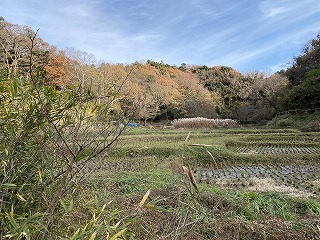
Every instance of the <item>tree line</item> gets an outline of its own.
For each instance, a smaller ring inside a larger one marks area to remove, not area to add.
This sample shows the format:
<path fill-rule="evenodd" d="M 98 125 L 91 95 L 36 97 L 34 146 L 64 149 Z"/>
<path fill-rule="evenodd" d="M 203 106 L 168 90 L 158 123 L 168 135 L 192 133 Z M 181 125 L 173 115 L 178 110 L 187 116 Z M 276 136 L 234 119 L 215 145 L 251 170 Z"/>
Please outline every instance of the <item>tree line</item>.
<path fill-rule="evenodd" d="M 255 71 L 242 74 L 236 70 L 226 66 L 198 66 L 182 63 L 180 67 L 150 60 L 128 64 L 111 64 L 103 62 L 98 63 L 93 55 L 72 49 L 60 50 L 38 37 L 35 40 L 32 59 L 40 77 L 39 81 L 45 86 L 53 86 L 59 90 L 78 83 L 83 87 L 90 87 L 102 103 L 110 90 L 120 88 L 119 96 L 120 100 L 111 111 L 115 113 L 129 111 L 140 102 L 143 102 L 143 106 L 132 118 L 143 122 L 188 117 L 225 118 L 232 118 L 244 121 L 259 121 L 271 119 L 276 113 L 290 109 L 301 108 L 313 108 L 319 106 L 319 82 L 320 68 L 319 59 L 320 51 L 319 36 L 307 43 L 301 55 L 294 58 L 292 65 L 288 69 L 280 71 L 271 75 L 263 72 Z M 0 53 L 0 77 L 9 79 L 16 78 L 25 73 L 30 51 L 27 39 L 35 32 L 28 27 L 24 27 L 1 20 L 0 39 L 1 44 Z"/>

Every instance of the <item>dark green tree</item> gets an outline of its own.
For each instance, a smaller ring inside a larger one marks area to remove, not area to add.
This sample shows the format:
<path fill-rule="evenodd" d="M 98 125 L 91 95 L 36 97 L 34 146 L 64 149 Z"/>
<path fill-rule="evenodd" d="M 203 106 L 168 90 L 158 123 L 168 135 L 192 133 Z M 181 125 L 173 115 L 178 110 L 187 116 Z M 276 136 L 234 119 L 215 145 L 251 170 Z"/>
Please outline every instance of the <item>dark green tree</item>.
<path fill-rule="evenodd" d="M 285 107 L 288 109 L 298 109 L 315 108 L 319 108 L 320 104 L 320 68 L 316 69 L 313 69 L 306 73 L 303 79 L 303 82 L 296 86 L 292 87 L 289 93 L 285 102 Z"/>
<path fill-rule="evenodd" d="M 309 108 L 315 108 L 320 106 L 319 95 L 320 97 L 320 32 L 316 37 L 316 38 L 308 42 L 305 46 L 300 56 L 294 58 L 294 62 L 292 66 L 286 70 L 284 74 L 288 77 L 289 83 L 289 89 L 288 94 L 284 101 L 286 109 L 295 109 L 300 108 L 304 109 Z"/>
<path fill-rule="evenodd" d="M 320 67 L 320 33 L 319 33 L 316 38 L 308 42 L 305 46 L 300 56 L 294 57 L 294 59 L 292 67 L 288 68 L 285 73 L 285 74 L 288 78 L 291 86 L 296 86 L 303 82 L 305 78 L 305 74 L 311 70 L 316 69 Z"/>

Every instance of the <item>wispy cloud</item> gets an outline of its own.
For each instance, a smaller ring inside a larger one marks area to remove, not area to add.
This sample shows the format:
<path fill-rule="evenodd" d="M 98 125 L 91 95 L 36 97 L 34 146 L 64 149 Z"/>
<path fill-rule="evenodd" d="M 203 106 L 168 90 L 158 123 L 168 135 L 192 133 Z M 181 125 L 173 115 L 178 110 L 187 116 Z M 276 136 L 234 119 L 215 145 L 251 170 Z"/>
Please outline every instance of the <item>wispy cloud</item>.
<path fill-rule="evenodd" d="M 299 51 L 305 42 L 316 35 L 320 28 L 320 1 L 316 0 L 293 1 L 289 0 L 243 0 L 235 2 L 231 0 L 179 0 L 175 1 L 169 0 L 156 1 L 142 0 L 114 0 L 110 1 L 96 0 L 49 0 L 45 1 L 37 0 L 24 1 L 16 0 L 1 0 L 0 11 L 5 19 L 14 23 L 31 26 L 34 30 L 40 28 L 40 36 L 46 41 L 61 48 L 71 47 L 92 53 L 98 58 L 110 62 L 123 62 L 127 63 L 145 59 L 163 60 L 168 63 L 179 65 L 183 62 L 192 64 L 207 65 L 228 65 L 242 71 L 249 69 L 265 68 L 270 66 L 274 69 Z"/>
<path fill-rule="evenodd" d="M 277 7 L 279 8 L 275 8 L 263 9 L 263 11 L 265 18 L 271 18 L 279 15 L 289 11 L 290 10 L 284 7 Z"/>
<path fill-rule="evenodd" d="M 60 10 L 63 14 L 68 15 L 72 17 L 90 17 L 91 15 L 90 11 L 89 10 L 86 6 L 82 5 L 71 5 L 73 6 L 68 6 L 64 7 Z"/>
<path fill-rule="evenodd" d="M 295 6 L 292 4 L 292 0 L 291 3 L 287 0 L 273 0 L 275 1 L 269 0 L 262 0 L 260 4 L 260 10 L 262 14 L 262 18 L 265 19 L 278 17 L 280 18 L 285 17 L 285 13 L 287 13 L 293 10 L 294 10 Z"/>
<path fill-rule="evenodd" d="M 262 20 L 270 21 L 273 19 L 280 20 L 284 20 L 289 23 L 295 21 L 297 21 L 301 19 L 312 15 L 316 13 L 319 13 L 320 9 L 320 1 L 311 0 L 297 1 L 293 3 L 291 0 L 264 0 L 260 2 L 259 7 L 262 14 L 261 16 Z"/>
<path fill-rule="evenodd" d="M 269 68 L 275 71 L 285 67 L 287 63 L 291 61 L 294 55 L 299 54 L 302 47 L 306 42 L 308 40 L 308 36 L 315 32 L 320 31 L 320 27 L 316 24 L 312 24 L 297 33 L 291 30 L 286 33 L 288 34 L 273 36 L 271 40 L 264 42 L 258 42 L 253 45 L 244 46 L 238 49 L 234 49 L 229 53 L 224 56 L 215 59 L 210 62 L 209 61 L 209 65 L 220 63 L 223 65 L 232 66 L 237 69 L 242 69 L 246 70 L 253 69 L 262 69 Z M 264 65 L 260 64 L 264 61 L 266 64 Z M 290 55 L 286 54 L 286 52 L 290 52 Z"/>

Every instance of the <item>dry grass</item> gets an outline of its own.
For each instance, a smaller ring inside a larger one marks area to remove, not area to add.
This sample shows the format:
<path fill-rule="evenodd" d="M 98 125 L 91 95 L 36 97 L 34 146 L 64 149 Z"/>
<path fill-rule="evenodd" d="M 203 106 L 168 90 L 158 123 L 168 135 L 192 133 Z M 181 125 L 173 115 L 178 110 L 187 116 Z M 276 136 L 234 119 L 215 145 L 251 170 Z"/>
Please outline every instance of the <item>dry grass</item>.
<path fill-rule="evenodd" d="M 258 192 L 274 192 L 281 193 L 292 196 L 297 197 L 306 197 L 315 196 L 311 193 L 309 193 L 290 186 L 280 185 L 276 183 L 274 179 L 268 178 L 250 178 L 247 183 L 245 187 L 246 190 Z M 224 187 L 229 187 L 234 185 L 234 183 L 228 179 L 224 178 L 221 178 L 216 181 L 217 186 L 218 185 Z"/>
<path fill-rule="evenodd" d="M 229 119 L 210 119 L 198 117 L 196 118 L 190 118 L 174 119 L 172 123 L 174 128 L 178 129 L 179 128 L 236 128 L 240 126 L 235 120 Z"/>
<path fill-rule="evenodd" d="M 235 239 L 239 240 L 243 239 L 258 240 L 266 239 L 267 240 L 272 240 L 307 239 L 311 240 L 320 239 L 320 234 L 316 231 L 316 227 L 319 222 L 318 220 L 315 221 L 311 219 L 305 220 L 301 220 L 301 228 L 299 229 L 294 228 L 289 222 L 277 218 L 267 219 L 269 220 L 256 221 L 248 223 L 235 219 L 228 223 L 224 222 L 218 224 L 215 236 L 211 239 L 220 240 Z"/>
<path fill-rule="evenodd" d="M 270 192 L 276 192 L 288 194 L 288 195 L 298 197 L 309 197 L 313 195 L 304 191 L 300 191 L 299 189 L 289 186 L 281 185 L 277 185 L 277 184 L 273 179 L 269 178 L 265 178 L 261 179 L 257 178 L 252 178 L 249 180 L 251 184 L 250 185 L 247 189 L 251 191 Z"/>

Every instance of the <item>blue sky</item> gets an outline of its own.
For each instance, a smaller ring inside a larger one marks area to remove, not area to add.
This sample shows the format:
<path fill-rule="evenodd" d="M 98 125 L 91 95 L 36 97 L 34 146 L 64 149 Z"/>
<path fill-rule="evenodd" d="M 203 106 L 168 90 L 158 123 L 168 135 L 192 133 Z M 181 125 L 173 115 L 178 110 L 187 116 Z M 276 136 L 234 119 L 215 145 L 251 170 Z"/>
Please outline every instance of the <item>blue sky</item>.
<path fill-rule="evenodd" d="M 287 67 L 292 58 L 300 53 L 303 46 L 320 32 L 320 0 L 314 0 L 146 0 L 1 0 L 0 9 L 0 15 L 10 22 L 28 26 L 35 30 L 39 28 L 39 36 L 49 43 L 63 49 L 70 47 L 83 51 L 94 54 L 97 59 L 112 63 L 128 63 L 151 59 L 178 66 L 182 63 L 211 66 L 222 65 L 229 66 L 244 73 L 252 70 L 275 71 Z"/>

